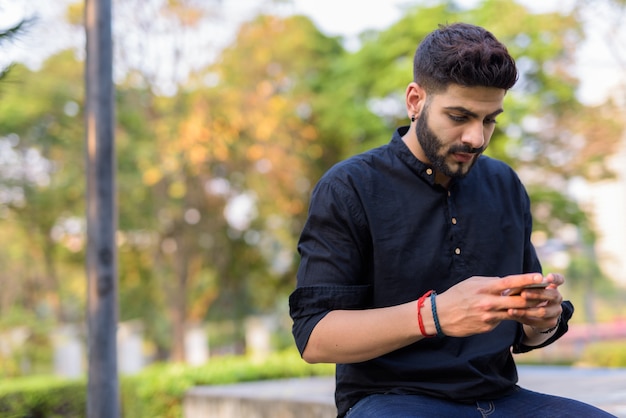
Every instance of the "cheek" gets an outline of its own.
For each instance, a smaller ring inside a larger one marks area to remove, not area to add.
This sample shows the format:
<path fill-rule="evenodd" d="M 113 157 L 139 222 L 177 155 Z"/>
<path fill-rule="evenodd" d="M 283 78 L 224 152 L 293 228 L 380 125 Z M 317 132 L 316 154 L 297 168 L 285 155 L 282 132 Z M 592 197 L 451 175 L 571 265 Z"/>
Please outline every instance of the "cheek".
<path fill-rule="evenodd" d="M 441 127 L 437 130 L 433 131 L 436 135 L 439 140 L 444 144 L 451 144 L 459 141 L 463 134 L 463 129 L 456 127 L 444 126 L 446 127 Z"/>
<path fill-rule="evenodd" d="M 495 130 L 495 126 L 493 125 L 489 125 L 491 126 L 486 126 L 483 130 L 484 137 L 485 141 L 485 144 L 488 144 Z"/>

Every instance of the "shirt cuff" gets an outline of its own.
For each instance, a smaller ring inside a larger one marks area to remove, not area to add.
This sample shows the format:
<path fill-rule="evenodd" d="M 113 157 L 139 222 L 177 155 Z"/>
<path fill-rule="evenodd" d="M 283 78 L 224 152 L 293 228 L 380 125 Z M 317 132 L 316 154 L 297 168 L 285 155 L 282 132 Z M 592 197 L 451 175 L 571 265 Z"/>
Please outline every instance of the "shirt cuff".
<path fill-rule="evenodd" d="M 568 323 L 572 316 L 574 311 L 574 307 L 570 301 L 565 301 L 561 303 L 562 309 L 561 318 L 557 328 L 551 337 L 539 345 L 535 346 L 527 346 L 521 342 L 524 335 L 523 326 L 520 326 L 520 335 L 517 342 L 513 346 L 513 353 L 520 354 L 544 347 L 551 344 L 557 340 L 568 331 Z"/>

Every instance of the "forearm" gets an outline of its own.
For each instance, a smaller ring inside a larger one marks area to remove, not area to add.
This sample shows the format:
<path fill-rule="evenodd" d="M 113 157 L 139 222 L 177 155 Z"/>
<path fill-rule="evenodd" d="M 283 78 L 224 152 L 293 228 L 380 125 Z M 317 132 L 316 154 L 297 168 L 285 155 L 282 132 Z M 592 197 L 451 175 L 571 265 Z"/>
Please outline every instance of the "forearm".
<path fill-rule="evenodd" d="M 317 324 L 312 332 L 302 357 L 309 363 L 350 363 L 367 361 L 408 345 L 422 338 L 417 322 L 417 310 L 415 301 L 391 307 L 365 310 L 341 310 L 331 311 Z M 422 315 L 427 314 L 427 309 L 422 308 Z"/>

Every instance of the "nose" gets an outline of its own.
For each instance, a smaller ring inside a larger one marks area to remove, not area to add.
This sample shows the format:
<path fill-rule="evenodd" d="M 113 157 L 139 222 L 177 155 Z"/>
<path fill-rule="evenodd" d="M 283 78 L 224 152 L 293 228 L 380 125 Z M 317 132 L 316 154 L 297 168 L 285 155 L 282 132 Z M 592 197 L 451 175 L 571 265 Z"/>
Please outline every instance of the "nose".
<path fill-rule="evenodd" d="M 464 144 L 471 146 L 473 148 L 478 148 L 482 147 L 485 143 L 485 135 L 483 123 L 477 123 L 473 123 L 467 126 L 467 129 L 464 130 L 461 140 Z"/>

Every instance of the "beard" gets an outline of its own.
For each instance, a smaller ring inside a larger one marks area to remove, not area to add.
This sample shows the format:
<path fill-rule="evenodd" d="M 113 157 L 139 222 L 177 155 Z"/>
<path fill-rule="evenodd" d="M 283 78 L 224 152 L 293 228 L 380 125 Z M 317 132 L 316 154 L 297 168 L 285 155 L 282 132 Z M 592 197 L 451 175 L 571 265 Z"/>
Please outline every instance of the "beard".
<path fill-rule="evenodd" d="M 446 149 L 442 140 L 432 131 L 428 125 L 428 109 L 426 107 L 416 122 L 415 132 L 419 143 L 427 158 L 435 170 L 448 177 L 459 179 L 465 177 L 478 159 L 478 155 L 484 151 L 485 147 L 473 148 L 465 144 L 455 144 Z M 447 163 L 447 158 L 455 153 L 469 153 L 477 155 L 470 161 L 465 163 L 453 161 Z"/>

